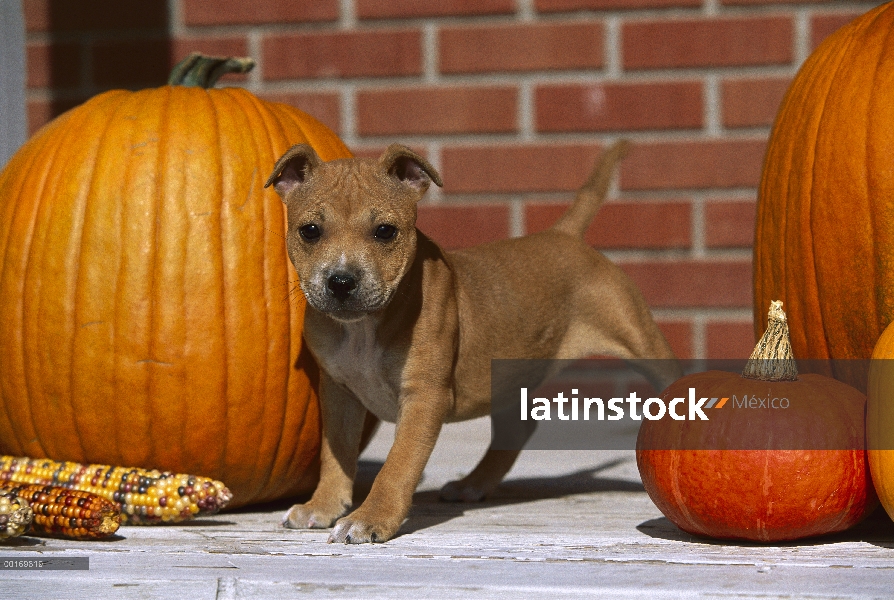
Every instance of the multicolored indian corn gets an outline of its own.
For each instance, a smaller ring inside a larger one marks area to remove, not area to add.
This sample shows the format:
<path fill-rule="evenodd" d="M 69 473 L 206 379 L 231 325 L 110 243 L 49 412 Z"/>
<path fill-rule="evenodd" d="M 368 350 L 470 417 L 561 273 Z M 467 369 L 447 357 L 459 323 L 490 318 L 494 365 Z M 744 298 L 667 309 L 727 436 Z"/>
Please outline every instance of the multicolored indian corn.
<path fill-rule="evenodd" d="M 0 540 L 3 540 L 21 535 L 28 529 L 32 522 L 33 516 L 33 512 L 26 500 L 17 497 L 13 494 L 4 493 L 0 493 Z"/>
<path fill-rule="evenodd" d="M 7 456 L 0 456 L 0 482 L 29 483 L 55 486 L 92 493 L 114 502 L 120 508 L 122 524 L 153 524 L 178 522 L 218 512 L 231 500 L 232 494 L 223 483 L 205 477 L 136 468 L 119 467 Z"/>
<path fill-rule="evenodd" d="M 0 484 L 0 493 L 26 501 L 33 512 L 33 519 L 30 532 L 36 535 L 46 535 L 78 539 L 95 539 L 107 537 L 119 529 L 122 514 L 114 503 L 100 496 L 86 492 L 48 485 L 5 483 Z"/>

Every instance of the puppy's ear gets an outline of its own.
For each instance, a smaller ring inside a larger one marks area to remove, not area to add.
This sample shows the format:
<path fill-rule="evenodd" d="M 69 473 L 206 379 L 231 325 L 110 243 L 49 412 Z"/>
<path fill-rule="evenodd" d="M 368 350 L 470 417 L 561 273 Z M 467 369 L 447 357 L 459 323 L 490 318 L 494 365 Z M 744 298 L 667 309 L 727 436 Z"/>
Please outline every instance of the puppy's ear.
<path fill-rule="evenodd" d="M 443 184 L 439 174 L 435 168 L 423 158 L 405 146 L 398 144 L 393 144 L 388 147 L 379 160 L 383 168 L 389 175 L 406 184 L 424 193 L 432 181 L 441 188 Z"/>
<path fill-rule="evenodd" d="M 302 185 L 311 174 L 314 169 L 319 166 L 322 162 L 313 148 L 307 144 L 300 144 L 292 147 L 278 160 L 271 175 L 265 184 L 265 188 L 273 185 L 274 189 L 284 202 L 288 194 L 294 189 Z"/>

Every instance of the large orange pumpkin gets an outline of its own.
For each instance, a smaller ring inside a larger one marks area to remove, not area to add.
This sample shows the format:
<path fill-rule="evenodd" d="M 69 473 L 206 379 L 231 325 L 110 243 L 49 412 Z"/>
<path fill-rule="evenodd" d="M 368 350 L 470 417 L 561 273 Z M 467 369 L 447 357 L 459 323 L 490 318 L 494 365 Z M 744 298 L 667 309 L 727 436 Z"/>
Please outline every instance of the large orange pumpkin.
<path fill-rule="evenodd" d="M 0 453 L 152 468 L 203 475 L 224 481 L 235 494 L 231 507 L 305 492 L 314 488 L 320 438 L 320 418 L 313 383 L 315 368 L 302 344 L 303 296 L 295 293 L 296 277 L 285 252 L 285 215 L 280 199 L 262 186 L 275 160 L 293 144 L 309 142 L 325 161 L 351 155 L 335 134 L 313 118 L 287 105 L 262 101 L 244 89 L 168 85 L 153 90 L 106 92 L 52 121 L 21 148 L 0 176 L 0 250 L 4 254 L 0 276 Z M 183 79 L 209 73 L 209 64 L 198 61 Z"/>
<path fill-rule="evenodd" d="M 894 4 L 887 3 L 865 14 L 826 39 L 800 69 L 779 111 L 770 140 L 759 193 L 754 254 L 754 308 L 756 337 L 768 323 L 762 309 L 773 299 L 783 299 L 791 325 L 794 354 L 804 359 L 868 359 L 881 332 L 894 316 L 894 172 L 891 168 L 894 142 Z M 835 376 L 865 390 L 865 362 L 854 364 L 834 362 Z"/>

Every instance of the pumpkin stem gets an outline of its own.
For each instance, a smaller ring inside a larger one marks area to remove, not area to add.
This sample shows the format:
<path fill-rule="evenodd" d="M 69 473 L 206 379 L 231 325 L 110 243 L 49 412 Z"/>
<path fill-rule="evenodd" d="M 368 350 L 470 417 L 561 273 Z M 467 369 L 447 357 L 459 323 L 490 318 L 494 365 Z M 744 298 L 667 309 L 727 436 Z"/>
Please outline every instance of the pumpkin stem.
<path fill-rule="evenodd" d="M 766 330 L 753 351 L 743 371 L 742 376 L 749 379 L 756 379 L 766 381 L 795 381 L 798 377 L 797 365 L 792 352 L 788 325 L 786 316 L 782 308 L 782 301 L 771 301 L 768 317 L 768 325 Z"/>
<path fill-rule="evenodd" d="M 168 80 L 168 84 L 191 87 L 201 87 L 207 89 L 212 88 L 221 76 L 231 73 L 248 73 L 255 65 L 254 59 L 246 57 L 213 57 L 204 55 L 198 52 L 193 52 L 173 68 Z"/>

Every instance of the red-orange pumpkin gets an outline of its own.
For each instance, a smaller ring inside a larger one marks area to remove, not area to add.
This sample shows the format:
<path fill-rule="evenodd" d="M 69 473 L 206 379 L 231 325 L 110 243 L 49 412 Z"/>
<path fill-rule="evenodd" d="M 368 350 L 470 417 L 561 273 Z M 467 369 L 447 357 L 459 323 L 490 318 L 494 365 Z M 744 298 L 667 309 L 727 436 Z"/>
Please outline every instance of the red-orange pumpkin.
<path fill-rule="evenodd" d="M 869 464 L 875 489 L 882 504 L 890 517 L 894 520 L 894 322 L 883 332 L 874 349 L 869 374 L 869 388 L 866 420 Z"/>
<path fill-rule="evenodd" d="M 818 374 L 802 374 L 795 380 L 769 381 L 766 366 L 782 365 L 782 358 L 760 364 L 755 380 L 731 372 L 712 371 L 685 376 L 670 386 L 663 394 L 666 403 L 675 397 L 686 398 L 691 386 L 701 398 L 734 398 L 719 410 L 708 410 L 710 423 L 665 419 L 642 422 L 637 444 L 637 463 L 645 489 L 661 512 L 682 530 L 696 535 L 725 539 L 741 539 L 764 542 L 790 540 L 845 530 L 860 521 L 877 505 L 864 450 L 864 412 L 867 398 L 851 386 Z M 767 399 L 764 408 L 737 408 L 735 402 L 756 400 Z M 795 373 L 792 360 L 787 372 Z M 773 341 L 761 348 L 777 346 Z"/>
<path fill-rule="evenodd" d="M 304 303 L 285 250 L 283 204 L 263 183 L 277 158 L 294 143 L 309 142 L 325 161 L 351 155 L 333 132 L 305 113 L 282 104 L 262 101 L 242 88 L 211 89 L 172 85 L 137 92 L 109 91 L 49 123 L 18 152 L 0 176 L 0 250 L 4 254 L 0 276 L 0 453 L 161 469 L 207 476 L 224 481 L 235 494 L 230 507 L 306 492 L 314 488 L 320 437 L 320 418 L 313 383 L 315 368 L 301 341 Z"/>
<path fill-rule="evenodd" d="M 894 318 L 894 175 L 890 165 L 894 150 L 894 35 L 894 4 L 887 3 L 860 17 L 825 40 L 807 60 L 793 82 L 778 113 L 767 152 L 759 193 L 754 254 L 754 294 L 755 332 L 758 336 L 767 323 L 763 309 L 774 299 L 783 299 L 792 328 L 792 345 L 795 355 L 804 359 L 868 359 L 881 332 Z M 866 363 L 850 364 L 842 361 L 835 363 L 836 377 L 866 390 Z"/>

